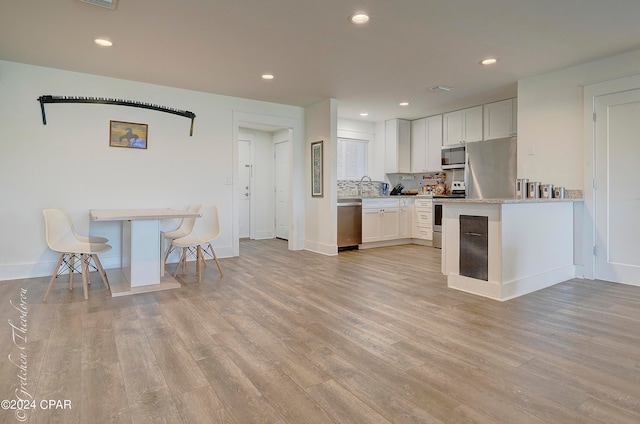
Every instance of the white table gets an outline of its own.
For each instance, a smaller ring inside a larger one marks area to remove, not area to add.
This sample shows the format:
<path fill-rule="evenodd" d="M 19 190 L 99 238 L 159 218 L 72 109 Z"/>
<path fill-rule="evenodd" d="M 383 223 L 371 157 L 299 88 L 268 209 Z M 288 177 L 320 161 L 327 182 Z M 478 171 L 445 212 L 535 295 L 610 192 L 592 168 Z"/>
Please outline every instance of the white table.
<path fill-rule="evenodd" d="M 161 223 L 162 219 L 200 217 L 202 214 L 172 209 L 90 209 L 90 216 L 93 221 L 122 221 L 122 269 L 107 271 L 113 297 L 148 292 L 177 288 L 181 287 L 179 282 L 170 275 L 163 272 Z"/>

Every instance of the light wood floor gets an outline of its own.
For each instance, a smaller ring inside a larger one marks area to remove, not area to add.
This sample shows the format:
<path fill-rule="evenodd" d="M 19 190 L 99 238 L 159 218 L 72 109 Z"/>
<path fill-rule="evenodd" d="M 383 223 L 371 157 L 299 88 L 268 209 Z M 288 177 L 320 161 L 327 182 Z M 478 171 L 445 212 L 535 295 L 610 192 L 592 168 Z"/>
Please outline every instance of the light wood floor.
<path fill-rule="evenodd" d="M 414 245 L 340 253 L 336 258 L 287 250 L 284 240 L 242 241 L 241 257 L 220 260 L 226 275 L 221 279 L 213 261 L 208 264 L 201 284 L 197 283 L 193 262 L 181 278 L 182 289 L 111 299 L 95 274 L 87 302 L 83 300 L 80 282 L 70 294 L 63 279 L 57 281 L 46 305 L 41 300 L 48 278 L 0 282 L 0 398 L 15 399 L 14 391 L 20 383 L 18 368 L 5 358 L 21 355 L 11 339 L 9 321 L 20 322 L 20 313 L 8 301 L 19 302 L 21 288 L 28 298 L 26 389 L 35 399 L 71 400 L 71 410 L 29 410 L 29 423 L 296 423 L 640 423 L 640 288 L 596 281 L 574 280 L 510 301 L 502 303 L 448 289 L 439 269 L 439 250 Z M 0 423 L 17 423 L 12 411 L 0 411 Z"/>

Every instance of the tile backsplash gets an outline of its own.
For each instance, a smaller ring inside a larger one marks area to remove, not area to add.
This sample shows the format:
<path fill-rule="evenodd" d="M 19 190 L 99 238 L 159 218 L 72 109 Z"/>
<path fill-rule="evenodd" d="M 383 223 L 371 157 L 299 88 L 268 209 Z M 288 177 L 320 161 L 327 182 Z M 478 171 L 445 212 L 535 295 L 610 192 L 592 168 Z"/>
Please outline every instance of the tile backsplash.
<path fill-rule="evenodd" d="M 360 180 L 339 180 L 337 183 L 337 197 L 349 197 L 360 196 Z M 364 181 L 363 184 L 362 197 L 373 197 L 382 195 L 381 194 L 382 181 Z"/>
<path fill-rule="evenodd" d="M 405 190 L 414 190 L 421 192 L 423 186 L 430 186 L 441 182 L 445 182 L 446 176 L 446 172 L 435 172 L 431 173 L 391 173 L 386 175 L 386 181 L 363 181 L 362 197 L 371 197 L 380 196 L 383 182 L 389 184 L 388 195 L 395 185 L 399 183 L 403 185 Z M 337 194 L 339 198 L 360 196 L 360 180 L 339 180 L 337 183 Z"/>
<path fill-rule="evenodd" d="M 391 173 L 387 175 L 390 185 L 390 190 L 399 183 L 403 185 L 405 190 L 413 190 L 421 192 L 424 186 L 430 187 L 436 184 L 445 182 L 448 174 L 444 171 L 439 172 L 415 173 Z"/>

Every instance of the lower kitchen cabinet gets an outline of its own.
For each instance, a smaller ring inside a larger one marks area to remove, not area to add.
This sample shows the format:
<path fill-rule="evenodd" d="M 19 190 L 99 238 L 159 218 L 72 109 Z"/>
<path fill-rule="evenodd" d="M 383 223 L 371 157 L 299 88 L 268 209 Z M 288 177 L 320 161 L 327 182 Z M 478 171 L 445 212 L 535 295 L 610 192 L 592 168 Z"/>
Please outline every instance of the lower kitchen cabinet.
<path fill-rule="evenodd" d="M 399 199 L 399 231 L 398 238 L 413 238 L 413 221 L 414 199 L 410 198 Z"/>
<path fill-rule="evenodd" d="M 362 199 L 362 244 L 372 243 L 368 246 L 391 245 L 387 243 L 382 244 L 373 242 L 392 242 L 397 239 L 397 244 L 408 243 L 412 239 L 419 244 L 431 245 L 428 243 L 420 243 L 417 239 L 428 241 L 433 240 L 433 215 L 431 198 L 401 197 L 399 198 L 380 198 Z"/>
<path fill-rule="evenodd" d="M 433 240 L 433 210 L 432 199 L 421 199 L 419 198 L 415 200 L 414 213 L 415 214 L 414 219 L 413 238 L 425 240 Z"/>
<path fill-rule="evenodd" d="M 362 243 L 391 240 L 401 238 L 400 233 L 400 211 L 398 199 L 363 199 L 362 210 Z"/>

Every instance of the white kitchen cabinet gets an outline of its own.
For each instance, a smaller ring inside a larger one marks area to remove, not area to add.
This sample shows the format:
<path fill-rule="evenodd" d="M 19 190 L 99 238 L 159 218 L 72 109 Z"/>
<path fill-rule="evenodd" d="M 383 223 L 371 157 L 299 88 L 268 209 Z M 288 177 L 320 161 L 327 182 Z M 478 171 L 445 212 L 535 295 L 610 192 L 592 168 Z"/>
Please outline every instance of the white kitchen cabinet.
<path fill-rule="evenodd" d="M 362 208 L 362 243 L 377 241 L 382 240 L 382 228 L 380 222 L 380 209 L 372 209 Z"/>
<path fill-rule="evenodd" d="M 400 211 L 398 199 L 377 198 L 375 199 L 363 199 L 362 210 L 362 243 L 400 239 Z"/>
<path fill-rule="evenodd" d="M 413 238 L 413 227 L 414 205 L 414 198 L 404 198 L 399 200 L 399 238 Z"/>
<path fill-rule="evenodd" d="M 399 208 L 386 208 L 381 211 L 381 218 L 382 236 L 382 240 L 394 240 L 400 238 L 400 215 Z"/>
<path fill-rule="evenodd" d="M 483 106 L 484 122 L 484 140 L 488 140 L 515 136 L 517 132 L 517 99 L 509 99 L 502 101 L 486 104 Z"/>
<path fill-rule="evenodd" d="M 468 142 L 483 141 L 483 105 L 447 113 L 443 115 L 443 145 L 453 145 Z"/>
<path fill-rule="evenodd" d="M 385 173 L 407 173 L 411 172 L 410 168 L 411 130 L 411 125 L 410 121 L 399 119 L 392 119 L 385 121 Z"/>
<path fill-rule="evenodd" d="M 441 151 L 443 130 L 442 115 L 437 115 L 431 117 L 415 120 L 411 122 L 411 172 L 436 172 L 441 170 Z"/>
<path fill-rule="evenodd" d="M 419 172 L 423 172 L 427 170 L 427 137 L 426 139 L 427 118 L 422 118 L 417 120 L 411 121 L 410 155 L 411 171 L 412 173 Z"/>
<path fill-rule="evenodd" d="M 433 208 L 432 199 L 416 198 L 414 206 L 414 228 L 413 237 L 418 239 L 429 240 L 433 240 Z"/>

